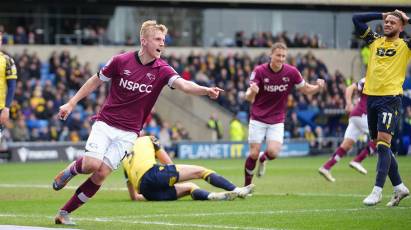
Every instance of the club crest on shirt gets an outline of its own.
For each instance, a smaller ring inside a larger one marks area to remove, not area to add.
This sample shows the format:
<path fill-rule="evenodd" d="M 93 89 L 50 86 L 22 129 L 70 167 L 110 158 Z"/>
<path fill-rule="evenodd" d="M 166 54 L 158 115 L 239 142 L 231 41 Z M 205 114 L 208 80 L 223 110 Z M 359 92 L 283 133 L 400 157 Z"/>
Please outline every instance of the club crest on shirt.
<path fill-rule="evenodd" d="M 147 73 L 146 76 L 149 80 L 154 80 L 156 78 L 155 75 L 151 74 L 152 73 Z"/>
<path fill-rule="evenodd" d="M 126 69 L 127 70 L 123 70 L 123 74 L 127 76 L 130 76 L 131 75 L 131 71 Z"/>
<path fill-rule="evenodd" d="M 289 82 L 290 81 L 289 77 L 284 77 L 281 79 L 285 82 Z"/>

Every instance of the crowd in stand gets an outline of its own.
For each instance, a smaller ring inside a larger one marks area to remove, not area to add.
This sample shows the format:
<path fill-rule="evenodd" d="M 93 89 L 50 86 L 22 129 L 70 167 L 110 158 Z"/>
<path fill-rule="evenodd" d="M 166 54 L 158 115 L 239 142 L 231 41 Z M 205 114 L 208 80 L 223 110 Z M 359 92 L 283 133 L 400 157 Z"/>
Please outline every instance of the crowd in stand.
<path fill-rule="evenodd" d="M 75 56 L 71 56 L 67 51 L 52 53 L 47 63 L 42 63 L 35 53 L 30 54 L 26 51 L 14 56 L 18 70 L 19 79 L 17 85 L 15 97 L 11 109 L 11 121 L 8 125 L 10 139 L 14 141 L 78 141 L 85 140 L 90 130 L 90 120 L 103 103 L 109 84 L 105 84 L 88 97 L 80 102 L 76 109 L 65 123 L 60 122 L 56 115 L 60 106 L 72 96 L 96 70 L 92 68 L 89 63 L 80 63 Z M 330 73 L 324 63 L 316 58 L 312 52 L 289 57 L 288 62 L 297 67 L 306 81 L 313 83 L 319 78 L 326 79 L 327 88 L 323 92 L 314 96 L 306 96 L 295 92 L 290 95 L 288 101 L 289 112 L 285 124 L 285 138 L 304 138 L 310 141 L 312 146 L 327 145 L 319 140 L 326 136 L 342 137 L 347 122 L 346 115 L 343 109 L 345 104 L 344 93 L 346 86 L 351 84 L 351 79 L 344 77 L 340 72 Z M 244 53 L 233 53 L 228 55 L 207 53 L 192 53 L 186 56 L 171 55 L 165 58 L 183 78 L 194 81 L 202 85 L 210 86 L 214 85 L 224 89 L 217 101 L 220 105 L 234 114 L 249 114 L 249 104 L 243 99 L 248 83 L 248 78 L 256 65 L 268 62 L 268 56 L 263 55 L 253 58 Z M 162 119 L 154 111 L 146 123 L 145 133 L 158 136 L 167 148 L 172 148 L 172 142 L 191 138 L 181 122 L 171 125 Z M 241 121 L 247 122 L 247 115 Z"/>
<path fill-rule="evenodd" d="M 219 87 L 225 89 L 218 100 L 219 104 L 233 113 L 245 112 L 247 115 L 249 111 L 249 105 L 243 97 L 248 86 L 248 79 L 255 65 L 268 62 L 268 56 L 262 55 L 254 59 L 249 56 L 245 53 L 242 54 L 236 53 L 225 56 L 221 54 L 214 55 L 210 53 L 202 54 L 191 53 L 186 57 L 177 57 L 174 55 L 167 57 L 169 62 L 185 79 L 194 81 L 199 84 L 209 86 L 214 85 Z M 295 66 L 299 69 L 306 81 L 313 83 L 319 78 L 325 79 L 327 83 L 327 89 L 320 94 L 313 96 L 306 96 L 295 92 L 289 97 L 288 106 L 290 111 L 305 111 L 305 114 L 301 112 L 298 121 L 304 125 L 308 125 L 315 129 L 316 127 L 315 123 L 319 123 L 324 129 L 324 134 L 341 136 L 343 131 L 344 124 L 341 124 L 340 119 L 344 113 L 342 110 L 345 104 L 344 97 L 344 93 L 346 85 L 351 83 L 351 79 L 345 77 L 339 72 L 331 74 L 323 62 L 319 60 L 310 52 L 304 54 L 300 54 L 289 58 L 289 63 Z M 288 125 L 293 120 L 287 120 L 287 137 L 303 137 L 304 133 L 301 129 L 301 125 Z M 314 121 L 308 117 L 315 115 L 325 110 L 323 120 Z M 337 111 L 333 113 L 326 114 L 328 111 Z M 324 117 L 329 115 L 330 119 Z M 289 118 L 293 116 L 286 116 Z"/>
<path fill-rule="evenodd" d="M 235 33 L 234 43 L 233 46 L 242 47 L 270 47 L 276 42 L 282 42 L 286 43 L 288 47 L 303 48 L 326 48 L 326 44 L 321 41 L 318 34 L 309 37 L 308 33 L 302 33 L 304 34 L 295 33 L 292 39 L 288 34 L 286 30 L 275 35 L 270 32 L 257 32 L 252 34 L 251 37 L 246 37 L 244 31 L 239 31 Z M 230 43 L 225 45 L 231 45 Z"/>
<path fill-rule="evenodd" d="M 47 39 L 44 29 L 32 26 L 27 26 L 27 27 L 19 25 L 14 28 L 7 28 L 3 25 L 0 24 L 0 30 L 3 34 L 3 44 L 13 45 L 16 44 L 44 44 L 48 43 L 52 44 L 56 43 L 61 44 L 72 44 L 95 45 L 100 44 L 98 45 L 112 44 L 112 42 L 108 40 L 106 32 L 106 28 L 100 25 L 94 25 L 88 24 L 84 26 L 80 26 L 79 22 L 72 25 L 65 25 L 60 29 L 62 30 L 55 33 L 60 35 L 48 38 Z M 127 45 L 127 42 L 124 44 Z"/>
<path fill-rule="evenodd" d="M 44 44 L 46 43 L 96 45 L 135 45 L 135 41 L 129 36 L 126 37 L 124 43 L 118 44 L 112 41 L 111 42 L 107 36 L 106 27 L 98 24 L 88 24 L 82 25 L 78 22 L 70 22 L 66 20 L 63 23 L 61 30 L 55 33 L 61 35 L 57 37 L 48 38 L 48 43 L 44 29 L 33 26 L 24 26 L 20 25 L 13 28 L 6 28 L 6 26 L 0 24 L 0 30 L 3 34 L 3 44 L 7 44 L 11 45 L 16 44 Z M 279 41 L 286 43 L 288 47 L 309 48 L 324 48 L 327 46 L 320 40 L 319 35 L 309 36 L 308 33 L 295 33 L 291 39 L 286 30 L 275 35 L 270 32 L 256 32 L 251 35 L 251 37 L 246 37 L 244 31 L 237 31 L 235 35 L 234 39 L 226 39 L 220 42 L 215 41 L 213 45 L 218 46 L 256 47 L 271 47 L 272 44 Z M 169 46 L 174 44 L 172 35 L 172 31 L 171 30 L 166 39 L 166 42 Z"/>
<path fill-rule="evenodd" d="M 22 53 L 14 56 L 18 70 L 18 80 L 14 100 L 10 109 L 10 121 L 6 125 L 7 128 L 4 136 L 10 141 L 70 141 L 74 142 L 85 141 L 90 131 L 92 118 L 102 105 L 109 86 L 109 84 L 105 84 L 85 99 L 79 102 L 79 104 L 68 119 L 64 123 L 57 118 L 59 107 L 67 101 L 84 83 L 96 70 L 91 68 L 89 63 L 80 64 L 76 57 L 71 56 L 67 51 L 61 53 L 53 52 L 50 57 L 48 63 L 41 63 L 36 53 L 30 54 L 26 51 Z M 172 125 L 160 118 L 154 110 L 146 122 L 146 127 L 143 133 L 158 136 L 166 149 L 173 150 L 173 143 L 177 141 L 191 139 L 188 133 L 180 121 Z"/>

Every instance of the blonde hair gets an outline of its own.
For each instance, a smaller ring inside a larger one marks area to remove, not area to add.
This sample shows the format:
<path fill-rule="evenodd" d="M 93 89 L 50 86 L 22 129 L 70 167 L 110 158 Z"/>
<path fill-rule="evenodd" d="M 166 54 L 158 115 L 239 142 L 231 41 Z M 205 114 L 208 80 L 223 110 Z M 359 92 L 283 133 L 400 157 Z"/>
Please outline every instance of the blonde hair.
<path fill-rule="evenodd" d="M 153 31 L 158 30 L 165 34 L 167 34 L 168 29 L 167 28 L 165 25 L 161 24 L 156 24 L 158 23 L 154 20 L 148 20 L 144 22 L 143 23 L 141 27 L 140 34 L 140 38 L 144 37 L 149 33 Z"/>
<path fill-rule="evenodd" d="M 275 49 L 282 49 L 287 50 L 288 48 L 286 44 L 282 42 L 277 42 L 273 44 L 271 48 L 271 52 L 274 52 Z"/>

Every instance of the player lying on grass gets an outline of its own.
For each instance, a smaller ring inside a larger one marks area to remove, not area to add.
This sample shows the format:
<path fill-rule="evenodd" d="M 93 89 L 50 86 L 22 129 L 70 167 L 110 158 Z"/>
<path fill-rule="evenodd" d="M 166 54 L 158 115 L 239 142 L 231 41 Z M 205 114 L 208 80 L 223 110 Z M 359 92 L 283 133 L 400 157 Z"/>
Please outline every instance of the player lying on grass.
<path fill-rule="evenodd" d="M 194 165 L 190 165 L 174 164 L 166 152 L 161 147 L 157 139 L 151 136 L 145 136 L 137 139 L 134 144 L 132 153 L 128 154 L 123 160 L 123 165 L 129 193 L 132 200 L 168 201 L 173 200 L 189 195 L 195 200 L 232 200 L 238 197 L 244 198 L 253 192 L 254 185 L 251 184 L 245 187 L 237 187 L 226 179 L 213 171 L 203 167 Z M 187 181 L 194 179 L 202 179 L 214 186 L 227 191 L 217 193 L 208 191 L 201 189 L 195 184 Z M 157 164 L 156 158 L 158 159 L 161 164 Z"/>

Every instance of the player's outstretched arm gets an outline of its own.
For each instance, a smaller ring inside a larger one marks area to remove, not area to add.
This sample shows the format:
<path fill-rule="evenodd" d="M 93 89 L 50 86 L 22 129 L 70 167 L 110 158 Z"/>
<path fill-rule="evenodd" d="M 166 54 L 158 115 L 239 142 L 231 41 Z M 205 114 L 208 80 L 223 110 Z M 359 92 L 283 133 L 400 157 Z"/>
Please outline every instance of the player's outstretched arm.
<path fill-rule="evenodd" d="M 59 119 L 66 120 L 68 116 L 76 105 L 80 100 L 87 96 L 103 83 L 104 81 L 100 80 L 96 74 L 89 78 L 86 82 L 72 98 L 65 104 L 61 106 L 58 115 Z"/>
<path fill-rule="evenodd" d="M 317 84 L 313 85 L 314 84 L 305 83 L 305 85 L 299 89 L 300 92 L 306 95 L 312 95 L 317 93 L 323 90 L 325 86 L 325 81 L 322 79 L 317 79 Z"/>
<path fill-rule="evenodd" d="M 182 78 L 177 78 L 173 83 L 173 87 L 182 91 L 185 93 L 193 95 L 197 95 L 201 96 L 202 95 L 206 95 L 212 99 L 214 99 L 218 98 L 220 92 L 223 92 L 224 90 L 217 87 L 207 87 L 201 86 L 192 81 L 188 81 Z"/>

